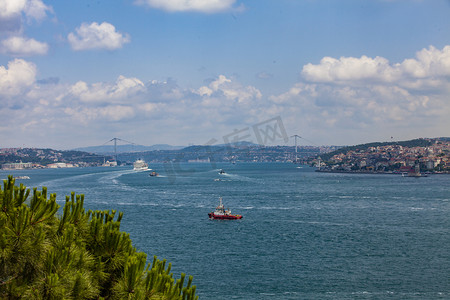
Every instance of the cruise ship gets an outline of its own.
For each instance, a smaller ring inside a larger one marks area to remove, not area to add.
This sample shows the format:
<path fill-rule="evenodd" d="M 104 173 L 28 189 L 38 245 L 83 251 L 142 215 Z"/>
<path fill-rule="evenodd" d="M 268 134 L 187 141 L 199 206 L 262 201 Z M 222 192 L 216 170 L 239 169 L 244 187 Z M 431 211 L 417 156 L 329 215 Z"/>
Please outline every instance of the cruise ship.
<path fill-rule="evenodd" d="M 144 161 L 145 160 L 139 159 L 135 161 L 133 165 L 134 167 L 133 171 L 144 171 L 151 170 L 148 168 L 148 164 Z"/>

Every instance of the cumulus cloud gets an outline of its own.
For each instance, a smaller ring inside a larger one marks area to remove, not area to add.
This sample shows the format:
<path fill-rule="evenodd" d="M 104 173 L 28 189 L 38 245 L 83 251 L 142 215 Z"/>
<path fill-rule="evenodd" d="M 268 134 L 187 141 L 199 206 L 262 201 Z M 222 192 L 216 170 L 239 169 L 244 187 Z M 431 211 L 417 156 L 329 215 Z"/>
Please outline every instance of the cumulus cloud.
<path fill-rule="evenodd" d="M 302 70 L 302 75 L 305 80 L 309 82 L 322 83 L 359 84 L 365 84 L 368 82 L 378 82 L 412 86 L 414 85 L 421 86 L 425 84 L 435 85 L 440 83 L 432 80 L 438 77 L 450 76 L 450 46 L 446 46 L 441 50 L 431 46 L 427 49 L 423 49 L 416 53 L 416 58 L 406 59 L 400 63 L 391 64 L 386 58 L 380 57 L 372 58 L 365 56 L 359 58 L 349 57 L 342 57 L 338 59 L 330 57 L 325 57 L 316 65 L 310 63 L 304 66 Z"/>
<path fill-rule="evenodd" d="M 139 5 L 144 5 L 155 8 L 160 9 L 171 12 L 180 12 L 189 11 L 205 13 L 215 13 L 224 11 L 232 9 L 234 4 L 237 0 L 136 0 L 135 3 Z"/>
<path fill-rule="evenodd" d="M 41 42 L 37 41 L 33 38 L 28 39 L 24 37 L 17 36 L 13 36 L 0 42 L 0 52 L 13 56 L 21 56 L 42 55 L 47 54 L 49 48 L 48 44 Z"/>
<path fill-rule="evenodd" d="M 391 67 L 387 59 L 380 57 L 370 58 L 366 56 L 362 56 L 361 58 L 347 57 L 341 57 L 339 60 L 331 57 L 325 57 L 321 60 L 319 65 L 308 64 L 303 67 L 302 74 L 306 80 L 314 82 L 327 82 L 352 81 L 357 80 L 361 81 L 366 80 L 376 80 L 391 81 L 397 79 L 399 74 L 395 72 L 395 68 Z"/>
<path fill-rule="evenodd" d="M 40 0 L 0 0 L 0 34 L 10 36 L 9 38 L 0 41 L 0 53 L 12 56 L 22 56 L 43 55 L 47 53 L 49 48 L 48 44 L 38 41 L 34 39 L 21 36 L 24 30 L 23 25 L 32 21 L 41 21 L 47 17 L 47 14 L 52 12 L 52 8 L 46 5 Z"/>
<path fill-rule="evenodd" d="M 449 128 L 450 103 L 448 95 L 450 88 L 450 45 L 440 50 L 432 46 L 417 52 L 415 58 L 409 58 L 397 63 L 390 63 L 386 58 L 380 57 L 371 58 L 366 56 L 333 58 L 325 57 L 317 64 L 306 64 L 302 70 L 302 81 L 296 84 L 288 91 L 269 98 L 273 105 L 285 112 L 289 111 L 299 117 L 296 121 L 291 120 L 292 124 L 320 133 L 343 130 L 348 136 L 357 135 L 360 143 L 362 132 L 373 138 L 382 134 L 393 135 L 392 130 L 415 132 L 434 131 L 436 135 L 445 135 L 445 128 Z"/>
<path fill-rule="evenodd" d="M 47 13 L 53 12 L 51 6 L 47 6 L 40 0 L 0 0 L 0 33 L 15 34 L 15 35 L 23 33 L 23 24 L 25 21 L 29 23 L 34 20 L 39 21 L 43 20 L 47 15 Z"/>
<path fill-rule="evenodd" d="M 7 66 L 0 66 L 0 98 L 7 104 L 0 106 L 0 119 L 18 129 L 20 136 L 29 141 L 36 141 L 44 130 L 61 137 L 61 145 L 66 144 L 65 137 L 82 133 L 85 129 L 103 136 L 111 135 L 111 128 L 120 128 L 128 140 L 137 141 L 139 137 L 148 136 L 158 141 L 171 143 L 178 137 L 185 143 L 188 136 L 193 142 L 206 142 L 211 138 L 220 139 L 220 135 L 278 116 L 282 118 L 284 125 L 289 132 L 301 134 L 318 143 L 330 144 L 355 143 L 383 140 L 383 136 L 399 136 L 414 138 L 420 136 L 446 136 L 450 127 L 450 80 L 449 57 L 450 45 L 440 49 L 431 47 L 418 51 L 415 57 L 406 59 L 398 63 L 392 63 L 383 57 L 371 58 L 365 56 L 357 58 L 325 58 L 318 64 L 304 65 L 301 80 L 289 89 L 276 95 L 263 95 L 257 87 L 244 84 L 232 76 L 220 75 L 197 87 L 189 88 L 179 86 L 175 80 L 145 82 L 138 78 L 119 76 L 116 81 L 89 83 L 81 80 L 72 84 L 60 83 L 57 79 L 36 81 L 36 65 L 21 59 L 11 60 Z"/>
<path fill-rule="evenodd" d="M 211 82 L 208 86 L 203 86 L 195 91 L 198 95 L 203 96 L 210 97 L 214 96 L 216 97 L 222 95 L 228 100 L 234 100 L 240 103 L 244 103 L 252 100 L 253 99 L 260 99 L 262 96 L 261 92 L 253 86 L 243 86 L 239 83 L 235 82 L 223 75 L 219 75 L 219 77 Z"/>
<path fill-rule="evenodd" d="M 364 87 L 334 86 L 320 84 L 314 85 L 303 83 L 298 83 L 287 92 L 276 96 L 272 96 L 271 100 L 279 105 L 295 110 L 303 115 L 311 121 L 317 124 L 325 113 L 331 119 L 336 119 L 333 125 L 337 123 L 343 124 L 350 124 L 364 126 L 380 122 L 380 123 L 392 121 L 406 121 L 413 117 L 420 115 L 429 110 L 432 106 L 437 107 L 441 104 L 439 100 L 435 99 L 436 103 L 429 103 L 430 97 L 422 95 L 416 95 L 412 94 L 407 90 L 397 86 L 373 85 Z M 330 121 L 324 118 L 323 121 Z"/>
<path fill-rule="evenodd" d="M 131 97 L 145 90 L 143 82 L 136 78 L 127 78 L 123 76 L 119 76 L 116 82 L 112 84 L 110 83 L 96 83 L 89 85 L 83 81 L 79 81 L 70 88 L 70 94 L 83 102 L 95 102 L 99 103 L 104 102 L 122 102 L 126 101 Z"/>
<path fill-rule="evenodd" d="M 0 96 L 8 94 L 8 104 L 0 106 L 0 118 L 18 130 L 16 139 L 20 137 L 26 141 L 39 143 L 44 131 L 60 137 L 63 144 L 71 143 L 63 138 L 78 135 L 87 130 L 106 136 L 111 134 L 112 127 L 127 131 L 130 135 L 161 137 L 165 135 L 171 138 L 191 136 L 201 143 L 218 136 L 214 131 L 225 130 L 225 134 L 233 129 L 242 127 L 242 122 L 247 123 L 256 114 L 253 110 L 258 108 L 262 95 L 255 87 L 243 85 L 235 79 L 222 75 L 215 78 L 208 84 L 194 89 L 181 87 L 173 80 L 144 82 L 137 78 L 119 76 L 115 82 L 104 82 L 90 83 L 79 81 L 73 84 L 65 84 L 53 79 L 50 85 L 46 81 L 35 80 L 36 72 L 34 65 L 23 60 L 10 61 L 8 68 L 0 67 Z M 25 65 L 32 69 L 31 76 L 25 74 Z M 18 81 L 27 77 L 30 78 L 23 82 Z M 134 136 L 127 136 L 132 141 Z"/>
<path fill-rule="evenodd" d="M 96 22 L 90 23 L 92 24 L 84 23 L 79 27 L 75 29 L 76 33 L 69 33 L 68 40 L 73 50 L 78 51 L 84 50 L 101 49 L 112 50 L 120 48 L 126 43 L 130 42 L 130 38 L 128 34 L 124 34 L 117 32 L 115 26 L 109 23 L 105 22 L 99 24 Z"/>
<path fill-rule="evenodd" d="M 0 19 L 8 19 L 13 18 L 19 16 L 23 14 L 27 17 L 37 20 L 41 20 L 45 18 L 48 12 L 52 10 L 49 6 L 45 5 L 41 0 L 2 0 L 0 3 Z"/>
<path fill-rule="evenodd" d="M 428 49 L 423 49 L 416 54 L 416 59 L 406 59 L 400 64 L 395 66 L 401 70 L 403 74 L 407 75 L 413 78 L 420 78 L 442 76 L 450 76 L 450 46 L 446 46 L 441 50 L 437 49 L 431 45 Z"/>
<path fill-rule="evenodd" d="M 433 132 L 433 136 L 445 135 L 446 128 L 450 125 L 447 117 L 450 112 L 450 105 L 446 96 L 441 94 L 431 95 L 416 94 L 399 86 L 378 84 L 364 86 L 333 85 L 326 84 L 312 84 L 301 82 L 293 86 L 289 91 L 269 98 L 284 117 L 285 126 L 289 128 L 298 128 L 305 135 L 328 144 L 339 144 L 346 143 L 351 144 L 376 141 L 382 141 L 389 136 L 398 136 L 402 135 L 406 138 L 420 137 L 424 131 Z"/>
<path fill-rule="evenodd" d="M 22 94 L 23 92 L 27 90 L 34 84 L 37 70 L 35 65 L 22 59 L 16 59 L 9 62 L 7 67 L 0 66 L 0 95 L 11 96 Z"/>

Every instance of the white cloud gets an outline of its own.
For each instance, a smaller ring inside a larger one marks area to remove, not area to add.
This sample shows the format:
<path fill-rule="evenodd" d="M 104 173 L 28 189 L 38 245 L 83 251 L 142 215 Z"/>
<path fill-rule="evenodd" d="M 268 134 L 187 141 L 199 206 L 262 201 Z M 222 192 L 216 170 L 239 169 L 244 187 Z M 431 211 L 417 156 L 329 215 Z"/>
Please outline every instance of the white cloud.
<path fill-rule="evenodd" d="M 138 109 L 147 113 L 152 113 L 158 110 L 159 105 L 154 103 L 143 103 L 145 104 L 138 105 Z"/>
<path fill-rule="evenodd" d="M 47 6 L 40 0 L 2 0 L 0 3 L 0 19 L 8 19 L 13 18 L 19 16 L 23 13 L 26 17 L 31 18 L 37 20 L 41 20 L 45 18 L 47 14 L 47 11 L 52 11 L 51 7 Z"/>
<path fill-rule="evenodd" d="M 404 74 L 413 78 L 422 78 L 440 76 L 450 76 L 450 46 L 446 46 L 441 50 L 437 49 L 431 45 L 428 49 L 423 49 L 416 54 L 416 59 L 407 59 L 402 62 L 398 67 Z"/>
<path fill-rule="evenodd" d="M 155 8 L 165 10 L 171 12 L 177 12 L 190 11 L 206 13 L 213 13 L 220 12 L 232 9 L 233 5 L 236 1 L 234 0 L 136 0 L 135 3 L 139 5 L 146 5 Z"/>
<path fill-rule="evenodd" d="M 95 83 L 89 86 L 88 84 L 82 81 L 78 82 L 70 88 L 70 94 L 77 98 L 83 102 L 94 102 L 98 103 L 105 102 L 115 102 L 122 103 L 127 102 L 129 98 L 137 94 L 137 93 L 145 91 L 145 87 L 142 81 L 136 78 L 127 78 L 120 75 L 114 84 L 108 83 Z"/>
<path fill-rule="evenodd" d="M 421 137 L 424 131 L 434 131 L 436 136 L 443 135 L 450 124 L 447 117 L 450 113 L 450 103 L 445 95 L 424 95 L 412 93 L 408 90 L 398 86 L 392 85 L 374 84 L 365 86 L 356 86 L 324 84 L 310 84 L 302 82 L 298 83 L 285 93 L 270 98 L 284 118 L 286 128 L 298 129 L 301 134 L 314 141 L 320 141 L 327 144 L 349 144 L 378 141 L 383 141 L 386 137 L 410 134 L 404 138 Z"/>
<path fill-rule="evenodd" d="M 37 71 L 36 67 L 34 64 L 21 59 L 16 59 L 9 62 L 8 67 L 0 66 L 0 95 L 5 95 L 12 96 L 22 94 L 29 88 L 34 84 Z"/>
<path fill-rule="evenodd" d="M 0 44 L 0 52 L 10 55 L 17 56 L 43 55 L 47 53 L 49 48 L 48 44 L 37 41 L 34 39 L 28 39 L 24 37 L 15 36 L 4 40 Z"/>
<path fill-rule="evenodd" d="M 154 140 L 166 137 L 171 139 L 191 137 L 200 143 L 217 136 L 216 130 L 223 129 L 227 133 L 234 128 L 238 128 L 255 116 L 260 106 L 257 102 L 261 100 L 262 95 L 255 87 L 243 85 L 234 79 L 223 76 L 218 77 L 205 87 L 211 90 L 211 94 L 198 95 L 197 91 L 203 87 L 194 90 L 180 87 L 172 80 L 164 81 L 152 81 L 145 84 L 139 79 L 121 76 L 114 82 L 101 82 L 89 84 L 83 80 L 71 85 L 56 82 L 50 85 L 34 81 L 25 88 L 17 89 L 8 104 L 0 107 L 0 117 L 12 127 L 18 128 L 16 139 L 21 139 L 36 144 L 43 138 L 41 132 L 45 131 L 54 136 L 59 136 L 58 141 L 65 145 L 81 143 L 72 138 L 87 131 L 104 136 L 110 136 L 116 127 L 138 137 L 153 135 Z M 136 140 L 132 136 L 128 136 L 129 140 Z"/>
<path fill-rule="evenodd" d="M 24 23 L 30 23 L 34 20 L 36 21 L 40 21 L 46 18 L 47 14 L 52 12 L 52 8 L 50 6 L 46 6 L 41 0 L 0 0 L 0 34 L 11 34 L 15 35 L 22 34 L 24 30 Z"/>
<path fill-rule="evenodd" d="M 24 10 L 26 2 L 28 2 L 25 0 L 3 0 L 5 1 L 0 1 L 0 17 L 3 18 L 9 18 L 18 15 Z"/>
<path fill-rule="evenodd" d="M 431 46 L 427 49 L 423 49 L 416 54 L 416 58 L 410 59 L 405 59 L 402 63 L 390 64 L 387 59 L 380 57 L 371 58 L 364 56 L 359 58 L 349 57 L 342 57 L 338 59 L 330 57 L 324 57 L 317 66 L 310 63 L 304 66 L 302 70 L 302 76 L 306 81 L 320 83 L 328 83 L 349 84 L 353 85 L 379 82 L 395 84 L 413 87 L 422 88 L 427 85 L 435 86 L 441 83 L 441 81 L 436 81 L 436 78 L 450 76 L 450 46 L 446 46 L 441 50 Z"/>
<path fill-rule="evenodd" d="M 84 23 L 78 28 L 75 29 L 76 33 L 69 33 L 68 40 L 73 50 L 79 51 L 83 50 L 100 49 L 112 50 L 120 48 L 126 43 L 130 41 L 129 35 L 117 32 L 115 27 L 111 24 L 106 22 L 99 24 L 96 21 L 90 24 Z"/>
<path fill-rule="evenodd" d="M 46 16 L 47 11 L 52 11 L 51 7 L 47 6 L 40 0 L 29 0 L 26 2 L 25 13 L 28 17 L 31 17 L 37 20 L 41 20 L 45 18 Z"/>
<path fill-rule="evenodd" d="M 362 56 L 361 58 L 347 57 L 341 57 L 339 60 L 331 57 L 325 57 L 321 60 L 319 65 L 308 64 L 303 67 L 302 74 L 307 81 L 316 82 L 334 82 L 363 81 L 369 80 L 374 81 L 392 81 L 398 79 L 398 71 L 396 72 L 395 68 L 391 67 L 387 59 L 380 57 L 370 58 L 366 56 Z"/>
<path fill-rule="evenodd" d="M 449 71 L 447 67 L 450 46 L 439 50 L 432 47 L 419 51 L 415 57 L 398 63 L 390 63 L 382 57 L 372 59 L 367 57 L 323 60 L 322 64 L 314 65 L 304 73 L 311 80 L 302 80 L 283 93 L 271 96 L 262 94 L 255 86 L 246 85 L 234 78 L 220 75 L 203 85 L 193 88 L 180 87 L 174 80 L 144 82 L 138 78 L 119 76 L 115 82 L 88 83 L 82 80 L 73 84 L 63 84 L 55 80 L 51 85 L 36 79 L 37 70 L 33 64 L 20 59 L 13 60 L 6 67 L 0 66 L 0 98 L 5 105 L 0 106 L 0 118 L 11 127 L 20 128 L 16 136 L 3 143 L 8 144 L 20 138 L 36 145 L 43 139 L 41 132 L 48 132 L 59 137 L 57 143 L 62 147 L 83 143 L 86 136 L 111 136 L 119 130 L 127 140 L 139 142 L 143 136 L 154 142 L 178 143 L 185 144 L 189 142 L 205 143 L 211 138 L 219 139 L 234 129 L 241 129 L 280 115 L 289 134 L 297 133 L 319 144 L 348 144 L 383 140 L 383 137 L 398 136 L 405 138 L 448 135 L 450 124 L 450 93 Z M 73 136 L 81 136 L 78 140 Z"/>
<path fill-rule="evenodd" d="M 199 95 L 205 97 L 210 97 L 215 96 L 220 98 L 220 94 L 224 95 L 226 100 L 234 100 L 240 103 L 246 103 L 252 100 L 257 99 L 261 99 L 262 95 L 259 90 L 252 86 L 243 86 L 239 83 L 235 82 L 223 75 L 219 75 L 217 79 L 213 81 L 207 86 L 202 86 L 194 92 Z"/>
<path fill-rule="evenodd" d="M 345 132 L 345 136 L 337 134 L 329 137 L 344 140 L 353 136 L 358 138 L 357 142 L 375 140 L 383 134 L 390 135 L 401 135 L 409 131 L 412 138 L 423 132 L 435 132 L 436 136 L 448 134 L 450 123 L 450 98 L 448 94 L 450 90 L 450 45 L 441 50 L 431 47 L 418 51 L 415 58 L 406 59 L 399 63 L 390 63 L 387 59 L 380 57 L 371 58 L 364 56 L 359 58 L 349 57 L 334 58 L 324 57 L 318 65 L 308 64 L 303 67 L 302 74 L 304 80 L 296 84 L 288 91 L 279 95 L 270 97 L 271 102 L 288 115 L 296 115 L 298 119 L 292 119 L 290 124 L 324 137 L 324 132 Z"/>

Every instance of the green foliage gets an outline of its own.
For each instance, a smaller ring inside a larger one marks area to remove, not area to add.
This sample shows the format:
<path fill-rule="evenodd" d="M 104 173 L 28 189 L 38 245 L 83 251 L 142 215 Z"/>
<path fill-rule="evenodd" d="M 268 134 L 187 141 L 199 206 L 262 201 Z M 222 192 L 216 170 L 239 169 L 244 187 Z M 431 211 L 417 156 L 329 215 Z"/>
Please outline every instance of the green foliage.
<path fill-rule="evenodd" d="M 35 188 L 29 200 L 30 190 L 21 185 L 17 187 L 12 176 L 3 182 L 3 189 L 0 188 L 0 299 L 174 299 L 193 300 L 199 297 L 195 295 L 196 287 L 192 285 L 192 275 L 184 287 L 185 274 L 181 274 L 181 278 L 176 281 L 170 272 L 171 264 L 165 269 L 166 261 L 161 261 L 154 257 L 152 264 L 147 265 L 145 253 L 139 252 L 132 246 L 129 234 L 120 231 L 120 224 L 123 214 L 112 211 L 86 211 L 83 206 L 85 196 L 72 194 L 66 197 L 66 202 L 61 215 L 57 215 L 59 206 L 56 202 L 56 195 L 51 193 L 48 199 L 45 186 L 40 192 Z"/>

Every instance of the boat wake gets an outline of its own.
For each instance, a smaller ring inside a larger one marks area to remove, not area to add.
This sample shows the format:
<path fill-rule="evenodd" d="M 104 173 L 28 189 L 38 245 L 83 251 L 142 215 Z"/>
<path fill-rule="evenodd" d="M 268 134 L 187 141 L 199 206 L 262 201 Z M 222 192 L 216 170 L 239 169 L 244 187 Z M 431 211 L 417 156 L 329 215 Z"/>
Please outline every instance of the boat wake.
<path fill-rule="evenodd" d="M 220 179 L 216 181 L 243 181 L 252 182 L 256 182 L 261 181 L 256 179 L 241 175 L 229 173 L 220 173 L 220 169 L 218 169 L 219 175 Z M 226 180 L 222 179 L 225 178 L 226 178 Z"/>
<path fill-rule="evenodd" d="M 122 171 L 117 171 L 105 174 L 105 176 L 103 176 L 99 177 L 97 181 L 100 183 L 105 184 L 112 182 L 117 184 L 118 182 L 117 178 L 127 174 L 131 174 L 136 173 L 136 171 L 128 170 L 120 170 Z"/>

